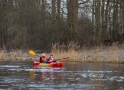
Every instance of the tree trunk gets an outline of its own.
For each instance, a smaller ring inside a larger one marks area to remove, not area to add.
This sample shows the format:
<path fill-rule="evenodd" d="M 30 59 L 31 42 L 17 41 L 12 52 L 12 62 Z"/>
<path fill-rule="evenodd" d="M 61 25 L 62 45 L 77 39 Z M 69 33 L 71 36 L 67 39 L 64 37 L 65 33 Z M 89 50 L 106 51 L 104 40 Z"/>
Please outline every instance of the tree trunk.
<path fill-rule="evenodd" d="M 98 37 L 99 45 L 101 42 L 101 32 L 100 21 L 101 23 L 100 18 L 100 1 L 99 0 L 95 0 L 95 19 L 96 23 L 95 21 L 96 27 L 96 36 Z"/>
<path fill-rule="evenodd" d="M 102 4 L 101 7 L 102 5 L 101 10 L 101 18 L 102 22 L 101 20 L 102 24 L 101 22 L 102 27 L 101 28 L 101 32 L 102 34 L 101 33 L 102 37 L 101 35 L 102 42 L 105 38 L 105 20 L 104 16 L 105 18 L 104 14 L 105 15 L 104 11 L 105 13 L 104 7 L 105 9 L 105 0 L 102 0 Z"/>
<path fill-rule="evenodd" d="M 57 17 L 60 17 L 60 12 L 61 4 L 61 0 L 57 0 Z"/>
<path fill-rule="evenodd" d="M 6 19 L 3 17 L 7 15 L 4 15 L 4 10 L 6 9 L 7 1 L 8 0 L 2 0 L 0 4 L 0 46 L 2 49 L 4 44 L 4 40 L 5 32 L 4 34 L 5 30 L 4 32 L 6 25 L 5 26 L 3 21 L 5 21 L 2 19 Z"/>
<path fill-rule="evenodd" d="M 124 41 L 124 1 L 122 0 L 120 0 L 120 34 L 121 40 L 119 41 Z"/>
<path fill-rule="evenodd" d="M 56 19 L 56 0 L 52 0 L 52 16 L 55 21 Z"/>
<path fill-rule="evenodd" d="M 78 18 L 78 0 L 67 0 L 67 20 L 68 24 L 71 29 L 71 30 L 75 30 L 76 25 Z"/>
<path fill-rule="evenodd" d="M 106 3 L 105 15 L 105 37 L 108 37 L 105 39 L 109 39 L 108 34 L 107 36 L 108 30 L 107 32 L 108 28 L 107 30 L 109 18 L 108 17 L 109 5 L 109 0 L 106 1 L 107 5 Z"/>

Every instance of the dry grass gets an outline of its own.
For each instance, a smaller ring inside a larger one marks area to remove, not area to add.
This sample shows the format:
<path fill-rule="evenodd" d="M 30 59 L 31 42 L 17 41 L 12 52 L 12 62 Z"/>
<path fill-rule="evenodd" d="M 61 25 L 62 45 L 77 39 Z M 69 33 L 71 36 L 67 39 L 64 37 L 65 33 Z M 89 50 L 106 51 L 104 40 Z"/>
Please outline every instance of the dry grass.
<path fill-rule="evenodd" d="M 106 47 L 102 46 L 100 47 L 96 47 L 91 49 L 87 49 L 83 47 L 81 50 L 80 46 L 76 43 L 74 42 L 70 42 L 68 45 L 57 43 L 53 45 L 52 46 L 51 53 L 47 54 L 50 55 L 48 54 L 53 54 L 55 59 L 59 59 L 69 57 L 69 59 L 64 61 L 72 61 L 76 62 L 78 61 L 83 62 L 87 62 L 104 63 L 124 63 L 124 45 L 119 46 L 115 44 L 111 45 L 113 46 Z M 26 61 L 39 60 L 39 57 L 31 56 L 28 52 L 28 50 L 24 51 L 20 50 L 14 50 L 16 51 L 12 50 L 11 52 L 7 52 L 6 50 L 1 50 L 0 53 L 0 60 L 21 60 Z"/>
<path fill-rule="evenodd" d="M 10 56 L 11 60 L 15 60 L 16 59 L 18 54 L 17 53 L 16 51 L 12 51 L 11 53 L 10 51 Z"/>
<path fill-rule="evenodd" d="M 119 62 L 118 52 L 119 50 L 117 46 L 113 46 L 109 48 L 109 52 L 108 59 L 106 59 L 106 62 L 111 62 L 115 63 Z"/>
<path fill-rule="evenodd" d="M 60 45 L 59 43 L 53 45 L 52 48 L 51 52 L 55 57 L 56 55 L 56 58 L 70 57 L 68 61 L 73 61 L 88 62 L 103 63 L 124 63 L 124 54 L 123 56 L 124 51 L 123 49 L 118 47 L 118 45 L 114 44 L 112 46 L 106 47 L 102 46 L 98 47 L 96 47 L 93 49 L 88 50 L 88 49 L 83 48 L 82 51 L 78 49 L 80 49 L 80 46 L 77 45 L 77 43 L 72 42 L 68 44 L 68 46 L 63 45 L 65 44 Z M 67 49 L 64 48 L 68 47 L 67 48 Z"/>
<path fill-rule="evenodd" d="M 8 54 L 7 56 L 6 51 L 2 50 L 0 52 L 0 60 L 8 60 Z"/>
<path fill-rule="evenodd" d="M 31 57 L 33 56 L 29 55 L 28 51 L 16 50 L 11 50 L 11 52 L 8 51 L 8 52 L 5 50 L 1 50 L 0 53 L 0 60 L 14 60 L 12 61 L 17 60 L 25 61 L 34 60 L 34 59 L 37 60 L 36 57 Z"/>
<path fill-rule="evenodd" d="M 124 51 L 124 50 L 120 48 L 119 49 L 117 45 L 113 45 L 109 47 L 104 48 L 106 47 L 102 48 L 98 48 L 94 50 L 93 51 L 91 55 L 89 56 L 91 56 L 90 61 L 93 62 L 98 62 L 111 63 L 124 63 L 124 53 L 123 55 Z"/>
<path fill-rule="evenodd" d="M 81 59 L 81 55 L 77 52 L 79 50 L 80 46 L 76 45 L 78 44 L 74 42 L 70 42 L 67 46 L 65 44 L 61 44 L 61 46 L 59 43 L 52 45 L 51 53 L 54 55 L 54 58 L 62 58 L 69 57 L 69 60 L 73 61 L 77 61 Z"/>

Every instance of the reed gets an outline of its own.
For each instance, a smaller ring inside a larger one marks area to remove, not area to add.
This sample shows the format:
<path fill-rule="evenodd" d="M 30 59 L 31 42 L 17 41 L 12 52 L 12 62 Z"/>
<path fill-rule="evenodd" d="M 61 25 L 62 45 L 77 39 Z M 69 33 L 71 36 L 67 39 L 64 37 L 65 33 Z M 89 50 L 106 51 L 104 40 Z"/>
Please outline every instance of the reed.
<path fill-rule="evenodd" d="M 11 53 L 10 51 L 10 59 L 12 60 L 16 60 L 17 59 L 17 55 L 18 55 L 16 51 L 12 51 Z"/>
<path fill-rule="evenodd" d="M 116 45 L 112 45 L 114 46 L 109 47 L 109 50 L 108 59 L 106 59 L 106 62 L 109 62 L 112 63 L 110 62 L 117 63 L 119 62 L 119 58 L 118 53 L 119 49 Z"/>
<path fill-rule="evenodd" d="M 0 50 L 0 60 L 9 60 L 16 61 L 14 60 L 25 61 L 29 61 L 30 60 L 31 61 L 40 59 L 38 58 L 40 57 L 33 57 L 27 52 L 29 51 L 26 51 L 22 50 L 24 51 L 20 50 L 13 50 L 9 51 L 5 50 Z"/>
<path fill-rule="evenodd" d="M 101 52 L 97 49 L 95 52 L 95 53 L 92 54 L 92 62 L 96 62 L 97 63 L 103 62 L 104 58 L 103 59 L 104 54 L 105 53 Z"/>
<path fill-rule="evenodd" d="M 115 44 L 114 44 L 111 46 L 107 47 L 101 46 L 102 47 L 97 47 L 90 49 L 84 47 L 82 48 L 77 44 L 79 43 L 71 42 L 67 45 L 58 43 L 52 45 L 52 48 L 50 53 L 47 54 L 53 54 L 55 59 L 59 59 L 69 57 L 69 59 L 64 61 L 67 61 L 72 62 L 70 61 L 77 62 L 87 62 L 104 63 L 124 63 L 124 48 L 123 48 L 124 46 L 121 46 L 121 47 Z M 0 50 L 0 60 L 20 60 L 25 61 L 29 60 L 31 61 L 35 60 L 39 60 L 39 57 L 31 56 L 28 52 L 28 50 L 23 51 L 21 50 L 11 50 L 11 52 L 4 50 Z"/>
<path fill-rule="evenodd" d="M 103 63 L 124 63 L 124 58 L 121 58 L 121 61 L 120 58 L 121 57 L 123 56 L 119 56 L 119 53 L 120 49 L 119 49 L 117 44 L 113 44 L 112 46 L 106 47 L 102 46 L 98 47 L 96 47 L 93 49 L 87 50 L 89 49 L 83 48 L 82 47 L 82 51 L 79 45 L 78 47 L 78 44 L 74 42 L 70 42 L 67 46 L 63 44 L 61 45 L 58 43 L 53 45 L 52 48 L 51 53 L 57 58 L 61 58 L 69 56 L 70 57 L 68 61 L 75 61 L 88 62 Z M 123 54 L 123 49 L 121 53 Z"/>
<path fill-rule="evenodd" d="M 52 54 L 56 57 L 53 58 L 60 58 L 69 57 L 69 62 L 70 60 L 73 61 L 77 61 L 81 59 L 81 55 L 78 53 L 80 46 L 76 44 L 78 43 L 73 42 L 71 42 L 67 45 L 66 46 L 63 42 L 63 44 L 57 43 L 52 45 L 51 54 Z"/>
<path fill-rule="evenodd" d="M 0 53 L 0 60 L 8 60 L 8 56 L 5 50 L 1 50 Z"/>
<path fill-rule="evenodd" d="M 123 50 L 118 48 L 118 45 L 114 44 L 111 46 L 107 47 L 103 49 L 104 48 L 98 48 L 93 55 L 91 55 L 93 58 L 92 62 L 98 62 L 111 63 L 123 63 L 124 62 L 122 57 L 121 59 L 122 56 L 121 55 L 123 54 Z M 118 51 L 122 50 L 122 52 L 121 53 Z M 120 55 L 119 56 L 119 54 L 120 54 Z"/>

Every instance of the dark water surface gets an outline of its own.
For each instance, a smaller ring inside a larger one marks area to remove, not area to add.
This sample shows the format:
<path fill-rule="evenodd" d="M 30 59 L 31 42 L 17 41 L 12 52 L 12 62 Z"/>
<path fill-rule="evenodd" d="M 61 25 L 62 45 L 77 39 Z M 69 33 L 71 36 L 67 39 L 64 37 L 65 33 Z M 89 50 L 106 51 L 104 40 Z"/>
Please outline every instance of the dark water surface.
<path fill-rule="evenodd" d="M 0 90 L 124 90 L 124 65 L 122 64 L 110 64 L 92 63 L 76 63 L 66 62 L 63 68 L 51 68 L 47 67 L 37 68 L 32 67 L 33 62 L 19 62 L 12 61 L 14 62 L 4 61 L 0 61 Z"/>

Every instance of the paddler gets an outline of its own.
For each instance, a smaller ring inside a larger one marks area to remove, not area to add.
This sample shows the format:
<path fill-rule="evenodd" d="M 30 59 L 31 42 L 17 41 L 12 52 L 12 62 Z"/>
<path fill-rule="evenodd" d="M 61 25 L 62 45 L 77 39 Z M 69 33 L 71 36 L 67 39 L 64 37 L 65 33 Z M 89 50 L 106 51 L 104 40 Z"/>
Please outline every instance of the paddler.
<path fill-rule="evenodd" d="M 56 62 L 56 61 L 53 56 L 52 53 L 48 59 L 47 58 L 48 62 Z"/>
<path fill-rule="evenodd" d="M 40 59 L 40 63 L 47 63 L 47 59 L 44 52 L 43 54 L 42 52 Z"/>

